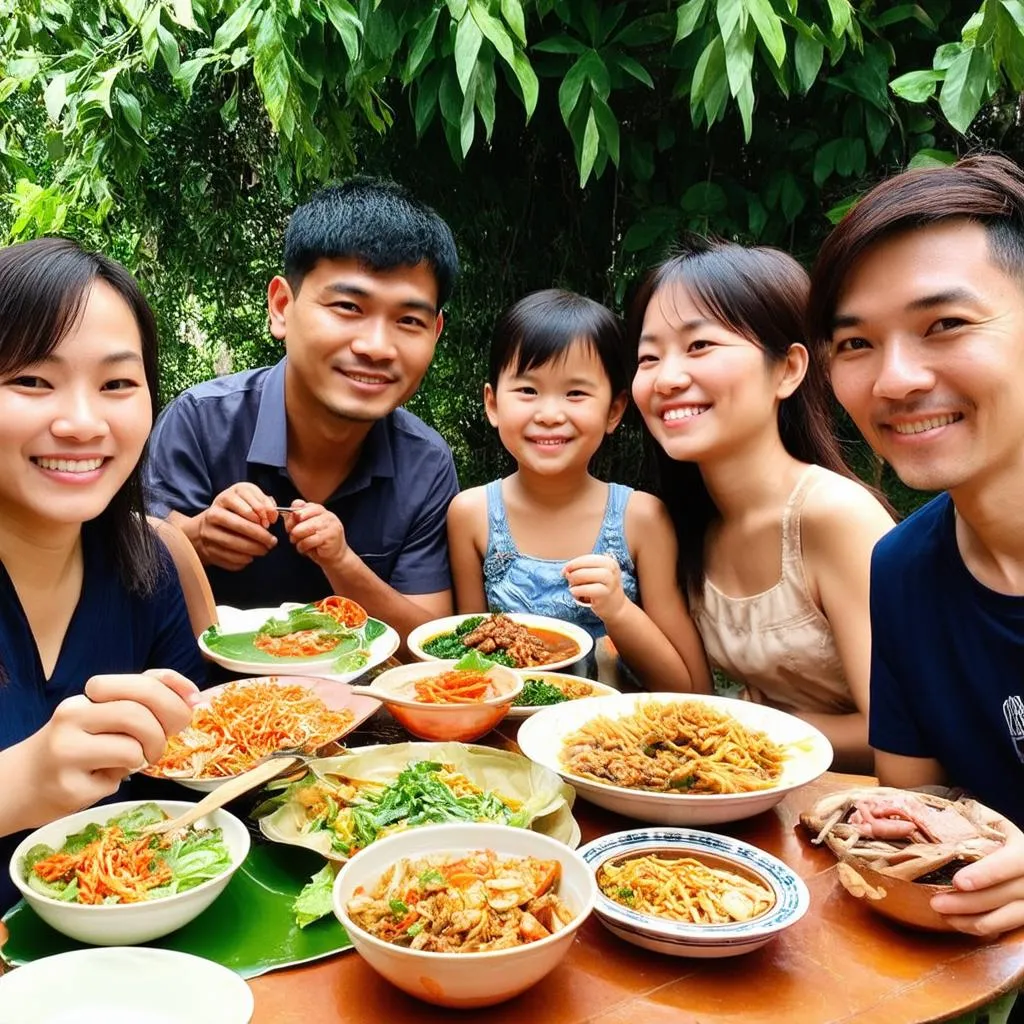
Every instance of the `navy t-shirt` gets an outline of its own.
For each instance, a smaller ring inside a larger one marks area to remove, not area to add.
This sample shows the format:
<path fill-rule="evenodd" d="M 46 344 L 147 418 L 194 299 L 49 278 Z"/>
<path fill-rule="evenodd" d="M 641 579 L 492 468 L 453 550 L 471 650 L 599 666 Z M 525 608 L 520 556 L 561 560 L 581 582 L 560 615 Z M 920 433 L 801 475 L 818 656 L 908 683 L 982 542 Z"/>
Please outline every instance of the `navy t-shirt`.
<path fill-rule="evenodd" d="M 122 584 L 109 552 L 104 551 L 97 533 L 87 525 L 83 530 L 83 588 L 50 679 L 45 679 L 36 644 L 17 594 L 4 566 L 0 562 L 0 663 L 4 669 L 0 687 L 0 749 L 6 749 L 35 733 L 48 721 L 59 702 L 82 692 L 89 677 L 100 674 L 134 674 L 149 668 L 170 668 L 201 684 L 206 671 L 190 625 L 181 586 L 168 553 L 160 544 L 161 572 L 157 588 L 145 598 L 131 594 Z M 0 914 L 19 898 L 7 871 L 11 854 L 26 832 L 0 838 Z M 125 799 L 131 794 L 123 793 L 110 799 Z"/>
<path fill-rule="evenodd" d="M 241 372 L 202 383 L 184 392 L 163 410 L 151 435 L 145 478 L 148 512 L 164 518 L 172 510 L 191 517 L 208 508 L 219 493 L 240 481 L 251 481 L 283 507 L 302 497 L 287 472 L 287 429 L 284 393 L 286 359 L 272 367 Z M 446 508 L 459 489 L 451 451 L 439 434 L 406 410 L 398 409 L 372 425 L 353 470 L 324 505 L 342 521 L 348 545 L 386 584 L 407 595 L 439 592 L 451 588 L 446 531 Z M 206 567 L 217 603 L 239 607 L 275 606 L 285 601 L 313 602 L 333 592 L 325 574 L 312 560 L 295 552 L 280 517 L 271 529 L 279 543 L 239 572 Z"/>
<path fill-rule="evenodd" d="M 948 495 L 940 495 L 882 538 L 874 549 L 871 574 L 872 659 L 871 664 L 870 743 L 875 749 L 901 755 L 936 759 L 942 764 L 950 783 L 962 787 L 1024 828 L 1024 597 L 999 594 L 980 583 L 966 568 L 955 539 L 955 509 Z"/>

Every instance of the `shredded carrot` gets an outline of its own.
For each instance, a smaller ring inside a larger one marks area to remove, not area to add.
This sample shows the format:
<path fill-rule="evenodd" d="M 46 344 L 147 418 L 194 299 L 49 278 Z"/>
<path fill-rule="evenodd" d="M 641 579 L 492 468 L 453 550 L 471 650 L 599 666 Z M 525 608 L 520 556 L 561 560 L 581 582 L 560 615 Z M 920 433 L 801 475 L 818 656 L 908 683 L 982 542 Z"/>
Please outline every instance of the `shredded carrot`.
<path fill-rule="evenodd" d="M 416 700 L 423 703 L 475 703 L 497 695 L 493 684 L 486 674 L 477 670 L 465 669 L 453 669 L 434 677 L 418 680 L 415 685 Z"/>
<path fill-rule="evenodd" d="M 116 897 L 121 904 L 146 900 L 148 891 L 169 884 L 173 878 L 171 867 L 159 854 L 170 847 L 172 840 L 169 836 L 146 836 L 128 840 L 119 827 L 114 826 L 103 830 L 100 836 L 76 854 L 56 853 L 35 863 L 33 870 L 41 879 L 49 883 L 61 880 L 69 884 L 77 878 L 78 884 L 77 902 L 85 904 L 100 904 L 110 897 Z"/>
<path fill-rule="evenodd" d="M 281 749 L 299 747 L 309 752 L 344 734 L 355 719 L 349 709 L 332 710 L 308 687 L 297 684 L 280 684 L 272 676 L 269 681 L 227 685 L 208 705 L 195 708 L 190 726 L 182 733 L 170 738 L 164 756 L 148 773 L 170 777 L 218 778 L 243 773 L 264 757 Z"/>
<path fill-rule="evenodd" d="M 254 646 L 265 653 L 275 657 L 303 657 L 328 653 L 338 646 L 342 638 L 340 634 L 332 633 L 316 629 L 298 631 L 280 636 L 257 634 L 252 641 Z"/>
<path fill-rule="evenodd" d="M 314 607 L 319 611 L 329 615 L 341 624 L 351 628 L 357 629 L 363 626 L 369 617 L 365 609 L 354 601 L 336 595 L 332 595 L 315 603 Z"/>

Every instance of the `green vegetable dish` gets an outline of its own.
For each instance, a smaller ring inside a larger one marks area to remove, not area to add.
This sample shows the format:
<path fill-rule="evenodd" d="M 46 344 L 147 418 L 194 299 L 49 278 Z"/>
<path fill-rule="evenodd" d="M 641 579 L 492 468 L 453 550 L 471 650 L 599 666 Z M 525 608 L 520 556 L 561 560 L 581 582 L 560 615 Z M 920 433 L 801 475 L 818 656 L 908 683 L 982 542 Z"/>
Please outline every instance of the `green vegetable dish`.
<path fill-rule="evenodd" d="M 143 835 L 145 827 L 166 820 L 168 816 L 156 804 L 146 803 L 101 824 L 92 822 L 79 832 L 67 837 L 58 849 L 40 843 L 29 850 L 20 866 L 23 878 L 33 890 L 49 898 L 72 903 L 100 905 L 149 901 L 172 896 L 196 887 L 230 869 L 233 861 L 220 828 L 200 829 L 194 826 L 159 835 Z"/>
<path fill-rule="evenodd" d="M 519 695 L 513 703 L 513 706 L 536 707 L 547 706 L 594 695 L 594 687 L 584 679 L 559 679 L 557 683 L 541 678 L 527 678 Z"/>
<path fill-rule="evenodd" d="M 440 634 L 425 642 L 422 646 L 423 652 L 438 659 L 449 660 L 459 659 L 466 654 L 467 646 L 462 640 L 479 626 L 488 616 L 481 615 L 468 618 L 452 631 Z M 516 662 L 502 650 L 496 650 L 487 654 L 489 660 L 507 667 L 516 668 Z"/>

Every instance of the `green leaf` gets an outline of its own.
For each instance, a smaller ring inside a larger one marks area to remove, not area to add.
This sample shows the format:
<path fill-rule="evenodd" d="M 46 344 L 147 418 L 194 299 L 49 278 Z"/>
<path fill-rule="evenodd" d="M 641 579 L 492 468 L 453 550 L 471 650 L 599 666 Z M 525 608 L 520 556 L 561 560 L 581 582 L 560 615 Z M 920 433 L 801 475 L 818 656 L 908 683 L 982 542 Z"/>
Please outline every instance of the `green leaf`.
<path fill-rule="evenodd" d="M 472 145 L 475 133 L 475 99 L 477 80 L 476 74 L 474 74 L 464 98 L 460 119 L 460 150 L 463 158 L 467 155 Z"/>
<path fill-rule="evenodd" d="M 750 232 L 756 239 L 760 237 L 768 221 L 768 212 L 757 194 L 752 192 L 747 194 L 748 218 L 748 225 Z"/>
<path fill-rule="evenodd" d="M 780 196 L 782 213 L 788 223 L 794 221 L 805 205 L 805 198 L 804 194 L 792 173 L 786 172 L 783 178 Z M 862 140 L 858 140 L 863 146 Z"/>
<path fill-rule="evenodd" d="M 468 90 L 470 78 L 473 72 L 483 39 L 483 35 L 473 16 L 466 16 L 459 22 L 456 33 L 454 52 L 457 79 L 464 95 Z"/>
<path fill-rule="evenodd" d="M 436 85 L 425 78 L 417 83 L 416 98 L 414 110 L 414 121 L 417 138 L 421 138 L 426 129 L 433 119 L 438 103 L 438 90 Z"/>
<path fill-rule="evenodd" d="M 532 117 L 538 101 L 539 93 L 539 84 L 537 76 L 525 54 L 517 50 L 512 69 L 520 88 L 527 122 Z"/>
<path fill-rule="evenodd" d="M 452 21 L 457 23 L 465 17 L 468 7 L 468 0 L 446 0 L 447 5 Z"/>
<path fill-rule="evenodd" d="M 518 40 L 524 47 L 527 43 L 524 11 L 520 0 L 500 0 L 500 10 L 505 22 Z"/>
<path fill-rule="evenodd" d="M 859 201 L 860 195 L 853 195 L 843 200 L 826 212 L 827 219 L 833 224 L 838 224 L 842 219 L 856 204 Z"/>
<path fill-rule="evenodd" d="M 234 129 L 238 121 L 238 106 L 239 92 L 237 82 L 228 98 L 220 108 L 219 113 L 224 124 L 229 130 Z"/>
<path fill-rule="evenodd" d="M 718 184 L 711 182 L 699 182 L 690 186 L 684 194 L 680 203 L 682 209 L 688 212 L 708 216 L 724 212 L 728 204 L 725 192 Z"/>
<path fill-rule="evenodd" d="M 162 6 L 154 3 L 146 12 L 140 24 L 140 33 L 144 59 L 147 65 L 151 70 L 155 65 L 159 49 L 158 26 L 160 21 Z"/>
<path fill-rule="evenodd" d="M 118 0 L 118 5 L 125 14 L 131 26 L 138 26 L 144 14 L 145 0 Z"/>
<path fill-rule="evenodd" d="M 485 134 L 488 142 L 492 137 L 496 114 L 495 100 L 496 88 L 496 80 L 493 62 L 481 62 L 478 66 L 478 78 L 475 93 L 475 103 L 485 127 Z"/>
<path fill-rule="evenodd" d="M 580 54 L 589 49 L 584 43 L 565 34 L 559 34 L 532 44 L 531 50 L 549 53 L 562 54 Z"/>
<path fill-rule="evenodd" d="M 291 84 L 291 80 L 284 41 L 274 13 L 266 10 L 260 21 L 256 38 L 253 45 L 254 55 L 253 73 L 262 94 L 268 115 L 273 126 L 287 138 L 291 137 L 294 127 L 294 120 L 287 113 Z"/>
<path fill-rule="evenodd" d="M 965 134 L 981 106 L 990 68 L 989 59 L 982 49 L 973 47 L 960 54 L 947 70 L 939 96 L 939 104 L 950 124 L 961 134 Z"/>
<path fill-rule="evenodd" d="M 674 44 L 677 44 L 691 35 L 699 23 L 704 12 L 706 0 L 687 0 L 676 9 L 677 23 Z"/>
<path fill-rule="evenodd" d="M 484 37 L 489 41 L 505 62 L 511 66 L 514 60 L 515 46 L 513 39 L 506 30 L 503 23 L 491 15 L 481 0 L 469 0 L 469 11 Z"/>
<path fill-rule="evenodd" d="M 579 164 L 581 189 L 590 177 L 597 155 L 599 146 L 599 135 L 593 105 L 589 110 L 583 136 Z"/>
<path fill-rule="evenodd" d="M 882 113 L 872 106 L 865 106 L 865 126 L 872 151 L 876 156 L 880 154 L 893 126 L 893 119 Z"/>
<path fill-rule="evenodd" d="M 158 22 L 157 27 L 158 47 L 168 72 L 172 77 L 176 74 L 180 66 L 180 56 L 177 42 L 173 35 L 164 27 L 162 23 Z"/>
<path fill-rule="evenodd" d="M 421 23 L 413 39 L 403 76 L 403 81 L 407 84 L 413 81 L 423 67 L 424 61 L 430 49 L 440 12 L 439 8 L 433 10 L 429 16 Z"/>
<path fill-rule="evenodd" d="M 730 37 L 744 32 L 747 24 L 747 11 L 745 5 L 746 0 L 717 0 L 716 14 L 722 37 L 728 43 Z"/>
<path fill-rule="evenodd" d="M 695 124 L 699 123 L 698 108 L 703 102 L 706 109 L 715 109 L 723 100 L 728 87 L 728 80 L 726 75 L 724 45 L 721 37 L 716 35 L 705 47 L 694 69 L 690 97 L 691 117 Z M 721 101 L 715 94 L 723 94 Z"/>
<path fill-rule="evenodd" d="M 70 76 L 66 73 L 53 75 L 44 92 L 44 102 L 47 114 L 54 123 L 59 122 L 61 113 L 65 105 L 67 97 L 67 84 Z"/>
<path fill-rule="evenodd" d="M 888 85 L 893 93 L 906 101 L 914 103 L 921 103 L 931 99 L 934 95 L 937 83 L 945 78 L 946 72 L 931 70 L 919 70 L 904 74 L 892 80 Z"/>
<path fill-rule="evenodd" d="M 578 59 L 566 74 L 559 87 L 558 94 L 559 108 L 564 122 L 568 127 L 570 118 L 577 105 L 583 88 L 589 79 L 585 54 Z M 593 51 L 587 51 L 588 55 Z"/>
<path fill-rule="evenodd" d="M 755 51 L 755 30 L 751 27 L 749 31 L 741 30 L 733 31 L 729 36 L 724 37 L 726 70 L 731 94 L 735 97 L 749 80 L 751 75 Z"/>
<path fill-rule="evenodd" d="M 114 82 L 123 68 L 120 64 L 107 69 L 100 73 L 99 82 L 88 91 L 87 95 L 89 99 L 98 102 L 109 117 L 113 117 L 111 101 L 111 95 Z"/>
<path fill-rule="evenodd" d="M 210 62 L 209 57 L 191 59 L 181 63 L 177 73 L 173 76 L 175 84 L 179 87 L 186 104 L 191 98 L 195 82 L 200 72 Z"/>
<path fill-rule="evenodd" d="M 195 20 L 192 0 L 174 0 L 170 7 L 172 17 L 175 22 L 185 28 L 193 31 L 198 30 L 199 27 Z"/>
<path fill-rule="evenodd" d="M 321 0 L 324 11 L 341 40 L 350 63 L 354 63 L 358 60 L 360 52 L 360 36 L 363 26 L 354 7 L 346 0 Z M 438 17 L 435 10 L 433 17 L 435 24 Z"/>
<path fill-rule="evenodd" d="M 254 15 L 261 5 L 262 0 L 242 0 L 242 2 L 220 26 L 217 30 L 213 40 L 213 49 L 217 52 L 225 52 L 231 48 L 240 35 L 246 31 L 252 21 Z"/>
<path fill-rule="evenodd" d="M 616 53 L 613 59 L 623 71 L 650 88 L 654 88 L 654 82 L 647 70 L 636 60 L 628 55 L 621 53 Z"/>
<path fill-rule="evenodd" d="M 744 130 L 744 140 L 749 143 L 752 133 L 752 117 L 755 98 L 751 79 L 748 76 L 736 97 L 737 104 L 739 109 Z"/>
<path fill-rule="evenodd" d="M 827 0 L 827 4 L 831 18 L 833 35 L 838 38 L 844 35 L 851 26 L 852 18 L 852 9 L 848 0 Z"/>
<path fill-rule="evenodd" d="M 944 150 L 930 149 L 921 149 L 913 156 L 908 165 L 909 168 L 948 166 L 956 162 L 958 158 L 956 153 Z"/>
<path fill-rule="evenodd" d="M 641 219 L 630 226 L 623 239 L 622 248 L 627 253 L 648 250 L 669 233 L 674 233 L 675 227 L 673 219 L 675 211 L 666 207 L 656 207 L 646 210 Z"/>
<path fill-rule="evenodd" d="M 771 5 L 770 0 L 746 0 L 747 10 L 756 27 L 763 43 L 777 66 L 781 66 L 785 60 L 787 48 L 781 20 L 775 12 Z"/>
<path fill-rule="evenodd" d="M 121 89 L 117 89 L 114 94 L 119 108 L 130 126 L 139 136 L 143 137 L 142 125 L 143 121 L 141 105 L 136 96 Z"/>
<path fill-rule="evenodd" d="M 594 115 L 600 135 L 606 150 L 613 163 L 618 167 L 620 155 L 620 131 L 618 121 L 606 101 L 594 92 L 591 97 L 591 109 Z"/>
<path fill-rule="evenodd" d="M 814 84 L 820 71 L 824 55 L 824 47 L 820 42 L 810 36 L 800 33 L 797 37 L 794 50 L 794 60 L 798 85 L 802 93 L 807 93 Z"/>
<path fill-rule="evenodd" d="M 875 28 L 881 28 L 907 20 L 914 19 L 932 31 L 938 31 L 938 27 L 925 10 L 919 4 L 901 4 L 882 13 L 878 17 L 872 18 Z"/>

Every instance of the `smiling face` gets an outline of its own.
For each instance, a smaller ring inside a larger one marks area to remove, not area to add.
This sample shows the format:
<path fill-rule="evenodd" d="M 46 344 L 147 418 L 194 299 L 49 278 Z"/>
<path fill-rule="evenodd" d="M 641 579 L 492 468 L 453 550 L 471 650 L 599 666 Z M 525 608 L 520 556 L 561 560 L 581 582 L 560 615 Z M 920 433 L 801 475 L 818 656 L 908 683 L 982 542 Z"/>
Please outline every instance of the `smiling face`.
<path fill-rule="evenodd" d="M 128 304 L 107 283 L 94 282 L 77 321 L 47 360 L 12 370 L 0 377 L 0 519 L 28 521 L 36 525 L 83 523 L 101 514 L 139 461 L 152 424 L 152 407 L 142 357 L 142 345 L 138 324 Z"/>
<path fill-rule="evenodd" d="M 955 220 L 909 231 L 877 243 L 862 256 L 847 277 L 837 303 L 831 346 L 831 376 L 836 395 L 870 444 L 909 486 L 927 491 L 978 487 L 999 473 L 1024 470 L 1024 292 L 1020 284 L 993 262 L 985 227 L 965 220 Z"/>
<path fill-rule="evenodd" d="M 305 277 L 296 293 L 285 278 L 275 277 L 267 290 L 272 334 L 286 343 L 288 362 L 286 387 L 290 412 L 323 409 L 341 419 L 366 422 L 382 419 L 414 394 L 429 366 L 443 321 L 437 310 L 437 281 L 427 264 L 375 272 L 350 259 L 321 259 Z"/>
<path fill-rule="evenodd" d="M 646 309 L 638 349 L 638 367 L 633 383 L 633 397 L 653 437 L 671 458 L 682 461 L 702 462 L 733 454 L 772 431 L 778 437 L 778 403 L 794 391 L 802 378 L 806 352 L 801 345 L 793 345 L 790 358 L 768 366 L 763 350 L 752 341 L 708 316 L 682 284 L 667 283 L 653 293 Z"/>
<path fill-rule="evenodd" d="M 514 364 L 500 371 L 496 389 L 486 384 L 484 395 L 488 419 L 498 430 L 502 443 L 522 468 L 545 474 L 561 473 L 568 469 L 585 469 L 606 435 L 616 428 L 625 409 L 626 395 L 613 396 L 608 376 L 598 355 L 591 345 L 576 341 L 560 357 L 516 374 Z"/>

